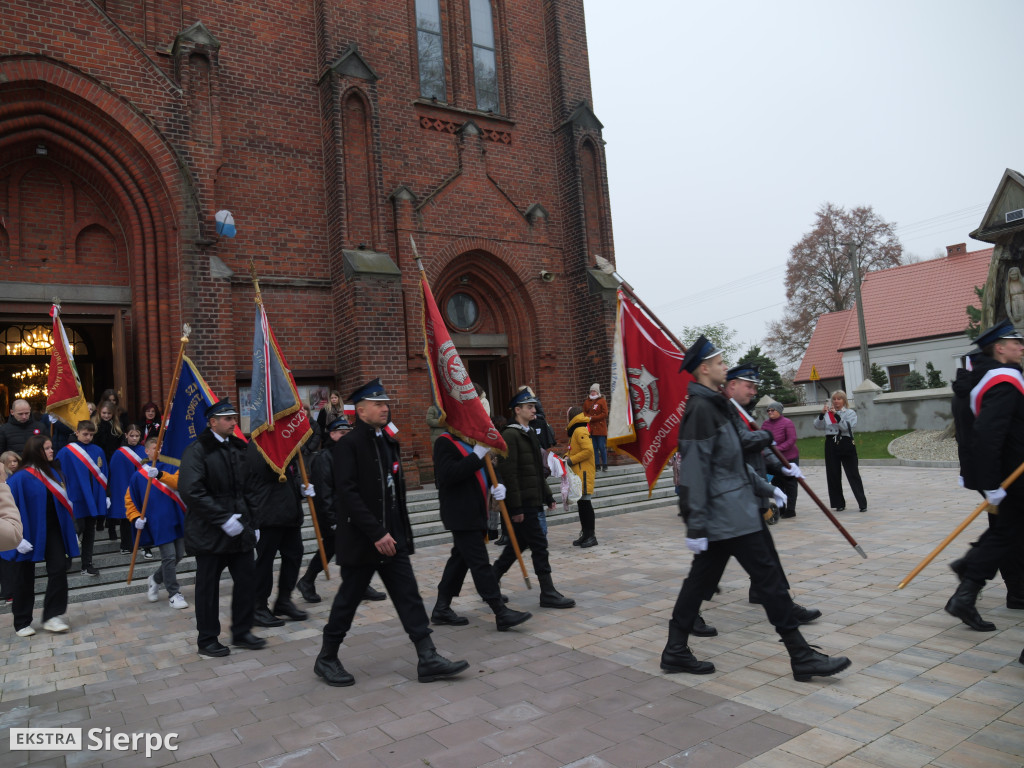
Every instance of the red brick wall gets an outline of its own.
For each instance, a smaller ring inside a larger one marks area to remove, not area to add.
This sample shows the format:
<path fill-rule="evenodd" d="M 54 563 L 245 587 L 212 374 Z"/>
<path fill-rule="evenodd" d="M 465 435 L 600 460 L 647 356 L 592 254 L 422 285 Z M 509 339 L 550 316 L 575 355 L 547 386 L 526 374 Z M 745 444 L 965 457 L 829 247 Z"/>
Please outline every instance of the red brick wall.
<path fill-rule="evenodd" d="M 132 286 L 130 336 L 136 399 L 163 399 L 183 321 L 194 327 L 189 351 L 217 392 L 230 395 L 251 366 L 252 290 L 247 278 L 251 259 L 260 275 L 271 323 L 294 370 L 333 371 L 343 394 L 379 375 L 395 396 L 393 412 L 409 460 L 430 455 L 423 416 L 430 401 L 422 350 L 419 280 L 408 239 L 414 236 L 440 303 L 456 288 L 459 269 L 473 276 L 489 317 L 477 331 L 507 334 L 513 379 L 536 388 L 558 432 L 565 409 L 581 400 L 592 380 L 607 382 L 613 310 L 587 283 L 588 241 L 600 233 L 603 256 L 613 258 L 607 187 L 599 129 L 565 121 L 590 94 L 582 0 L 495 0 L 501 115 L 476 113 L 467 7 L 463 0 L 442 0 L 448 105 L 420 101 L 413 3 L 408 0 L 297 3 L 153 0 L 140 3 L 7 0 L 0 38 L 0 180 L 19 162 L 32 162 L 35 144 L 47 142 L 56 176 L 93 190 L 88 210 L 65 204 L 62 215 L 92 223 L 73 231 L 91 265 L 102 248 L 99 223 L 123 246 L 99 283 Z M 365 274 L 346 277 L 343 250 L 359 246 L 388 255 L 401 271 L 394 279 Z M 37 205 L 0 235 L 0 281 L 29 273 L 13 232 L 41 215 Z M 330 67 L 353 45 L 376 79 Z M 233 212 L 240 233 L 234 240 L 216 237 L 213 217 L 223 207 Z M 32 278 L 65 282 L 58 270 L 40 264 Z M 549 216 L 526 220 L 525 213 L 537 203 Z M 592 142 L 584 180 L 581 142 Z M 195 29 L 175 44 L 174 35 L 200 21 L 204 29 Z M 60 249 L 56 227 L 44 247 Z M 225 278 L 211 256 L 235 273 Z"/>

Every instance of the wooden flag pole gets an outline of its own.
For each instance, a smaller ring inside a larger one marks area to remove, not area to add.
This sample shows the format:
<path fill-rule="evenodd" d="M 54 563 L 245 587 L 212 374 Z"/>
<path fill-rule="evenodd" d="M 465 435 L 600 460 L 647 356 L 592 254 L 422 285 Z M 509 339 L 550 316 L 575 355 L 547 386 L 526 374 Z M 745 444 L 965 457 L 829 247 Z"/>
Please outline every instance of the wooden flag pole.
<path fill-rule="evenodd" d="M 954 539 L 990 505 L 987 500 L 982 502 L 924 559 L 900 582 L 897 588 L 902 589 L 908 584 Z M 1017 480 L 1024 472 L 1024 462 L 1018 468 L 1001 483 L 1000 487 L 1005 490 Z"/>
<path fill-rule="evenodd" d="M 191 329 L 187 322 L 183 327 L 179 350 L 162 416 L 162 423 L 158 438 L 156 453 L 158 457 L 163 443 L 173 401 L 174 394 L 177 387 L 184 355 L 185 347 L 188 343 Z M 137 528 L 126 583 L 131 586 L 142 530 Z M 139 518 L 145 520 L 149 497 L 152 486 L 152 478 L 148 478 L 142 507 Z"/>
<path fill-rule="evenodd" d="M 330 580 L 330 573 L 324 547 L 318 519 L 315 510 L 315 505 L 312 497 L 305 497 L 309 507 L 318 549 L 326 580 Z M 250 272 L 255 291 L 255 303 L 262 307 L 262 300 L 254 260 L 250 258 Z M 303 485 L 308 486 L 309 482 L 301 445 L 297 452 L 297 456 Z"/>

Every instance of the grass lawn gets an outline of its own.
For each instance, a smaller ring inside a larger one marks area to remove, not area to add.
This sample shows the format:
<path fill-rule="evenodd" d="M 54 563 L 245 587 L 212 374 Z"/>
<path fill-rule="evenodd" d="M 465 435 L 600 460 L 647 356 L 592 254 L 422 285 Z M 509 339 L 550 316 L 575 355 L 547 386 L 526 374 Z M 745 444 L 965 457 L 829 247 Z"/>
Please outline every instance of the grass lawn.
<path fill-rule="evenodd" d="M 914 430 L 889 430 L 874 432 L 854 432 L 855 442 L 859 459 L 883 459 L 894 458 L 887 450 L 888 445 L 894 439 Z M 801 459 L 824 459 L 824 450 L 825 436 L 821 435 L 799 439 L 797 443 Z"/>

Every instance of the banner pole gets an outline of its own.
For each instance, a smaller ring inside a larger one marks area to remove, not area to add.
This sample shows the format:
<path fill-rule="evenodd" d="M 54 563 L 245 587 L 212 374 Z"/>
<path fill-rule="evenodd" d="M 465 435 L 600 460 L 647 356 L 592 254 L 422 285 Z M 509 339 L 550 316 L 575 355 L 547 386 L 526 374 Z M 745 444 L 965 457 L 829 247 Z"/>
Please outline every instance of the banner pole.
<path fill-rule="evenodd" d="M 177 387 L 184 355 L 185 347 L 188 343 L 191 329 L 187 322 L 183 327 L 179 350 L 164 410 L 161 416 L 162 423 L 157 442 L 156 453 L 158 458 L 162 447 L 173 402 L 174 393 Z M 141 529 L 136 528 L 135 540 L 130 561 L 126 584 L 131 586 L 141 535 Z M 140 515 L 141 519 L 145 520 L 149 497 L 152 486 L 152 478 L 148 478 L 146 490 Z"/>

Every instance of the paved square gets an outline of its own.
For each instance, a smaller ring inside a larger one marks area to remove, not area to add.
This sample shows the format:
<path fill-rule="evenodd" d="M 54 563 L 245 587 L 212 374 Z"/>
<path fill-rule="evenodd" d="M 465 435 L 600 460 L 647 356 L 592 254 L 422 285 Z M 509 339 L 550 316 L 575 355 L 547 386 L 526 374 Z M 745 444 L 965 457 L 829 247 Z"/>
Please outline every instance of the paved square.
<path fill-rule="evenodd" d="M 760 607 L 747 603 L 747 576 L 732 563 L 713 602 L 705 604 L 704 617 L 719 628 L 719 637 L 690 639 L 697 657 L 714 661 L 718 671 L 712 676 L 663 675 L 657 666 L 673 601 L 691 560 L 682 545 L 684 529 L 672 506 L 598 520 L 598 548 L 573 549 L 574 525 L 550 529 L 555 585 L 579 602 L 575 610 L 540 609 L 514 570 L 502 581 L 514 607 L 534 611 L 533 620 L 508 633 L 497 633 L 487 606 L 468 590 L 452 606 L 471 619 L 468 627 L 437 627 L 433 638 L 442 654 L 471 661 L 471 668 L 458 680 L 422 685 L 415 680 L 415 653 L 388 602 L 363 604 L 341 658 L 358 681 L 352 688 L 331 689 L 310 671 L 337 580 L 317 584 L 326 601 L 310 606 L 311 620 L 259 632 L 271 641 L 263 652 L 235 651 L 225 660 L 197 657 L 193 614 L 133 595 L 70 605 L 71 633 L 17 638 L 6 616 L 0 635 L 0 716 L 4 727 L 71 726 L 113 733 L 177 733 L 178 750 L 145 755 L 119 751 L 11 752 L 3 738 L 0 766 L 187 766 L 289 768 L 329 766 L 583 768 L 820 766 L 913 768 L 929 765 L 957 768 L 1024 765 L 1024 666 L 1016 662 L 1024 643 L 1024 611 L 1007 610 L 1002 582 L 992 582 L 979 600 L 980 613 L 999 627 L 995 633 L 975 633 L 941 610 L 956 584 L 947 566 L 984 527 L 982 518 L 903 591 L 895 586 L 976 504 L 979 496 L 956 488 L 956 470 L 863 466 L 870 511 L 839 513 L 839 518 L 870 556 L 863 561 L 801 493 L 796 516 L 772 529 L 799 603 L 822 609 L 824 617 L 803 632 L 826 652 L 848 654 L 854 665 L 838 678 L 799 684 L 790 677 L 788 658 Z M 413 561 L 429 611 L 447 547 L 424 547 Z M 807 467 L 808 482 L 824 496 L 824 468 Z"/>

